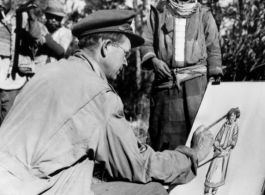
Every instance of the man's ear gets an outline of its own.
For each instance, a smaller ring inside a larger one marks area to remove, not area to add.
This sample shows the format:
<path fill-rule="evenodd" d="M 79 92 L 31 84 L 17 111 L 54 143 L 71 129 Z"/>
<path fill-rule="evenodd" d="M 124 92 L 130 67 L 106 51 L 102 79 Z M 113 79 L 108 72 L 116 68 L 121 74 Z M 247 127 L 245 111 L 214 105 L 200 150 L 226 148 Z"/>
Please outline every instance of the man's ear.
<path fill-rule="evenodd" d="M 113 43 L 109 40 L 104 40 L 101 47 L 101 51 L 102 57 L 106 57 L 109 49 L 110 44 Z"/>

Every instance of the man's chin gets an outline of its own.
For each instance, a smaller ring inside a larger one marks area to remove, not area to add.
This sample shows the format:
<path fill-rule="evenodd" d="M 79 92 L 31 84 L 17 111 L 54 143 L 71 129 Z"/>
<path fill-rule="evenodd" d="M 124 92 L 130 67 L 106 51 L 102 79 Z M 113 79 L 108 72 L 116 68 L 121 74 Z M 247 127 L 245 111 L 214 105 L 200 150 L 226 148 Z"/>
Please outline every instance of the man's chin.
<path fill-rule="evenodd" d="M 116 80 L 117 79 L 117 75 L 110 75 L 109 77 L 108 75 L 108 79 L 112 80 Z"/>
<path fill-rule="evenodd" d="M 60 28 L 60 27 L 56 25 L 57 26 L 53 25 L 49 25 L 51 26 L 48 26 L 48 29 L 50 33 L 52 33 L 56 31 L 56 30 Z"/>

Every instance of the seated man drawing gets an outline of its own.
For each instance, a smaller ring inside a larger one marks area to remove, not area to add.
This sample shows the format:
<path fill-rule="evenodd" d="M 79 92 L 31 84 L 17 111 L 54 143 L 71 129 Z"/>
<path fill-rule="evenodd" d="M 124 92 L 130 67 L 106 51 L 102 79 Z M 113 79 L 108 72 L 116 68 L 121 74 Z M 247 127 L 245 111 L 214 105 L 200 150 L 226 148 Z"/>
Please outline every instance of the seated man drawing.
<path fill-rule="evenodd" d="M 186 184 L 195 177 L 198 163 L 208 154 L 213 143 L 213 135 L 202 126 L 194 134 L 191 147 L 180 146 L 174 150 L 167 150 L 163 152 L 155 152 L 150 146 L 139 143 L 134 135 L 129 122 L 125 120 L 122 101 L 109 84 L 107 78 L 116 79 L 118 74 L 127 63 L 126 57 L 132 48 L 143 44 L 144 40 L 132 32 L 131 23 L 135 16 L 135 12 L 124 10 L 102 10 L 91 14 L 76 24 L 73 28 L 72 32 L 79 40 L 80 49 L 71 57 L 47 65 L 32 78 L 22 90 L 9 114 L 0 129 L 0 178 L 5 178 L 0 180 L 0 195 L 19 194 L 35 195 L 40 194 L 86 195 L 99 194 L 139 194 L 168 194 L 161 184 Z M 108 174 L 111 181 L 94 184 L 92 180 L 96 162 L 101 165 Z"/>

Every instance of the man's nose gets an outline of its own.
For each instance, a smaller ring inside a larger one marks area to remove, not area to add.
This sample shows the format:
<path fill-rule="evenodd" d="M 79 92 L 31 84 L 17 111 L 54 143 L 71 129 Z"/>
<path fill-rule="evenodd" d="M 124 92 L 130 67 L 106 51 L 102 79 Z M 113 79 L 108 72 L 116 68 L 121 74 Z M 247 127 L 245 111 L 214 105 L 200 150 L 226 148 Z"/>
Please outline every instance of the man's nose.
<path fill-rule="evenodd" d="M 125 56 L 124 58 L 123 65 L 126 66 L 128 66 L 128 62 Z"/>

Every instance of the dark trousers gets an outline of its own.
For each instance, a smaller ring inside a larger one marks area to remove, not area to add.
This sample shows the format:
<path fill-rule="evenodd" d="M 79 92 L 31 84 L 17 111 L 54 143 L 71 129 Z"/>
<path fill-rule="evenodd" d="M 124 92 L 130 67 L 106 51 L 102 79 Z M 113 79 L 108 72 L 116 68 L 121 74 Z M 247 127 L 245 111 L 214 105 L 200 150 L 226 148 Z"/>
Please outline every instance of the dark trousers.
<path fill-rule="evenodd" d="M 91 188 L 95 195 L 168 195 L 168 194 L 164 187 L 159 183 L 153 182 L 146 184 L 138 184 L 126 182 L 106 182 L 104 183 L 92 184 Z"/>
<path fill-rule="evenodd" d="M 21 89 L 10 90 L 6 90 L 0 89 L 0 125 L 1 125 L 5 118 L 7 114 L 11 108 L 14 102 L 14 101 L 20 90 Z"/>

